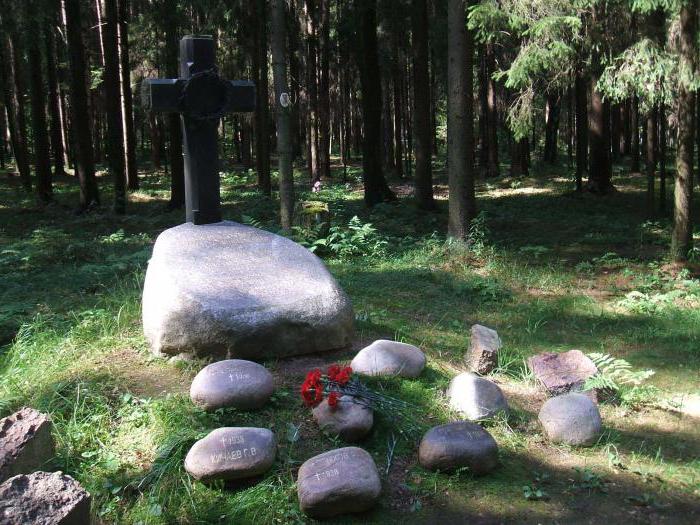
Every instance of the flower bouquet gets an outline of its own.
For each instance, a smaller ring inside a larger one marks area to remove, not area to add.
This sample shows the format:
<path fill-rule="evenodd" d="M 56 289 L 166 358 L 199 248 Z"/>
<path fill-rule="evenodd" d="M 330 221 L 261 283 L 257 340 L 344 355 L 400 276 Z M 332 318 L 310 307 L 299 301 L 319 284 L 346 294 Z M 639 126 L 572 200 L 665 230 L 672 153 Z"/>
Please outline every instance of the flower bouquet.
<path fill-rule="evenodd" d="M 407 402 L 373 390 L 363 383 L 354 375 L 351 366 L 342 367 L 337 364 L 333 364 L 327 370 L 325 374 L 319 369 L 314 369 L 308 373 L 301 387 L 301 396 L 305 405 L 312 408 L 318 406 L 327 397 L 328 406 L 333 410 L 337 408 L 339 399 L 343 396 L 349 396 L 353 402 L 369 408 L 380 415 L 394 426 L 398 433 L 407 439 L 412 440 L 418 439 L 422 434 L 423 426 L 415 421 L 416 407 Z"/>

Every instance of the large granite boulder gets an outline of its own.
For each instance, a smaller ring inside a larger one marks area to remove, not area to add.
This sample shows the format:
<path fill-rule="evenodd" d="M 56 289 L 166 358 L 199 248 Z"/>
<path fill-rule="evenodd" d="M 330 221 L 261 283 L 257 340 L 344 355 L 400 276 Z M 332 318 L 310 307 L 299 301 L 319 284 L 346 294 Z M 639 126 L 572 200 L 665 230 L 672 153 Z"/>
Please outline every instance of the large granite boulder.
<path fill-rule="evenodd" d="M 570 393 L 549 399 L 542 407 L 539 413 L 538 418 L 543 427 L 548 438 L 553 442 L 574 445 L 589 445 L 597 441 L 601 433 L 602 427 L 601 417 L 597 406 L 589 397 L 578 393 Z"/>
<path fill-rule="evenodd" d="M 419 447 L 419 463 L 426 469 L 435 471 L 450 472 L 466 466 L 474 475 L 485 475 L 498 465 L 498 447 L 490 433 L 475 423 L 463 421 L 450 423 L 432 428 L 424 435 Z"/>
<path fill-rule="evenodd" d="M 190 397 L 194 404 L 208 411 L 212 411 L 224 407 L 232 407 L 241 410 L 252 410 L 262 407 L 270 398 L 274 389 L 273 375 L 264 366 L 251 361 L 234 359 L 215 362 L 205 367 L 195 376 L 190 389 Z"/>
<path fill-rule="evenodd" d="M 543 385 L 551 395 L 559 395 L 574 391 L 581 391 L 587 379 L 598 373 L 598 369 L 591 359 L 579 350 L 571 350 L 563 353 L 544 353 L 533 356 L 528 359 L 528 365 L 535 376 Z"/>
<path fill-rule="evenodd" d="M 258 359 L 316 352 L 345 347 L 352 338 L 354 316 L 351 302 L 319 258 L 303 247 L 286 238 L 255 228 L 227 221 L 199 226 L 188 223 L 166 230 L 157 239 L 146 275 L 143 296 L 143 324 L 145 334 L 154 352 L 169 355 L 186 354 L 224 359 L 232 357 Z"/>
<path fill-rule="evenodd" d="M 355 373 L 371 376 L 395 376 L 411 378 L 418 377 L 426 366 L 426 356 L 420 349 L 412 345 L 388 340 L 378 340 L 359 351 L 352 361 L 350 365 Z"/>
<path fill-rule="evenodd" d="M 499 386 L 488 380 L 469 372 L 465 372 L 456 376 L 451 382 L 447 392 L 450 407 L 471 420 L 479 420 L 491 418 L 499 413 L 508 414 L 509 407 L 505 397 Z"/>
<path fill-rule="evenodd" d="M 214 430 L 194 444 L 186 456 L 184 465 L 187 472 L 194 478 L 204 482 L 219 480 L 227 481 L 253 477 L 261 475 L 270 469 L 274 462 L 277 448 L 277 442 L 274 434 L 269 429 L 249 427 L 225 427 Z"/>
<path fill-rule="evenodd" d="M 375 462 L 368 452 L 358 447 L 347 447 L 329 451 L 307 460 L 300 468 L 298 473 L 297 490 L 300 507 L 305 514 L 315 518 L 325 518 L 341 514 L 363 512 L 376 504 L 381 491 L 381 484 Z"/>
<path fill-rule="evenodd" d="M 52 433 L 52 425 L 47 415 L 30 408 L 24 408 L 17 412 L 0 420 L 0 483 L 13 476 L 20 474 L 28 474 L 40 469 L 54 457 L 55 448 Z"/>
<path fill-rule="evenodd" d="M 352 396 L 344 396 L 340 397 L 335 407 L 331 407 L 326 399 L 313 409 L 313 416 L 322 430 L 347 442 L 355 442 L 360 440 L 371 431 L 374 419 L 372 409 L 361 403 L 354 401 Z"/>
<path fill-rule="evenodd" d="M 4 525 L 90 525 L 90 494 L 84 490 L 80 484 L 71 477 L 60 472 L 51 473 L 45 472 L 37 472 L 27 475 L 17 475 L 4 482 L 0 487 L 0 522 Z"/>

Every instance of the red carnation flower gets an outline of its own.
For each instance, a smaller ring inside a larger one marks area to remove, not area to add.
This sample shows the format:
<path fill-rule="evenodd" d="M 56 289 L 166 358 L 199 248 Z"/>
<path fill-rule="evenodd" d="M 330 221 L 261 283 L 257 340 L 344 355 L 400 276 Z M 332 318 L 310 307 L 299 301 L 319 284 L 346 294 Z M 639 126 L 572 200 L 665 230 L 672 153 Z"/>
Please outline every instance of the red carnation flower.
<path fill-rule="evenodd" d="M 341 371 L 341 367 L 336 364 L 332 364 L 328 369 L 328 370 L 327 374 L 330 381 L 336 381 L 336 378 Z"/>
<path fill-rule="evenodd" d="M 352 367 L 344 367 L 336 376 L 334 380 L 340 385 L 344 385 L 349 382 L 352 374 Z"/>
<path fill-rule="evenodd" d="M 328 399 L 328 404 L 331 409 L 335 409 L 337 406 L 339 398 L 340 397 L 338 393 L 334 391 L 329 394 Z"/>

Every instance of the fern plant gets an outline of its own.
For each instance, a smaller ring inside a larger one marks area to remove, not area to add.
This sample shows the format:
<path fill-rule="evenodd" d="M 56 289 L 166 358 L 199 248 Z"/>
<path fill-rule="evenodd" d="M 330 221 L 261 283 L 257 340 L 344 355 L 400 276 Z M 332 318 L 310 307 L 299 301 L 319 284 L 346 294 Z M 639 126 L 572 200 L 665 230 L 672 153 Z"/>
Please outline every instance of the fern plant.
<path fill-rule="evenodd" d="M 628 361 L 603 353 L 589 353 L 588 356 L 598 368 L 598 373 L 587 380 L 584 385 L 583 390 L 601 390 L 612 394 L 624 404 L 637 405 L 648 403 L 656 392 L 656 387 L 641 384 L 656 373 L 652 370 L 634 370 Z"/>

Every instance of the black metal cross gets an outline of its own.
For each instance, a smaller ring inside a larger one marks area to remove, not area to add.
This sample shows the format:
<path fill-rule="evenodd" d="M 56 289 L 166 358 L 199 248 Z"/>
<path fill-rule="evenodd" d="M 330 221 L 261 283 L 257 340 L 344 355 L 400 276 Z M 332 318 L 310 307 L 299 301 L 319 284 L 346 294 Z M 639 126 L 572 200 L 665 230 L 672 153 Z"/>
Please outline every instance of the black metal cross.
<path fill-rule="evenodd" d="M 180 43 L 180 70 L 178 79 L 145 79 L 142 85 L 142 99 L 144 107 L 148 110 L 160 112 L 180 113 L 182 122 L 186 204 L 186 221 L 196 224 L 207 224 L 221 221 L 219 168 L 218 157 L 218 120 L 227 113 L 238 112 L 252 112 L 255 108 L 256 95 L 254 83 L 247 81 L 226 81 L 219 76 L 215 58 L 215 45 L 212 36 L 185 36 Z"/>

